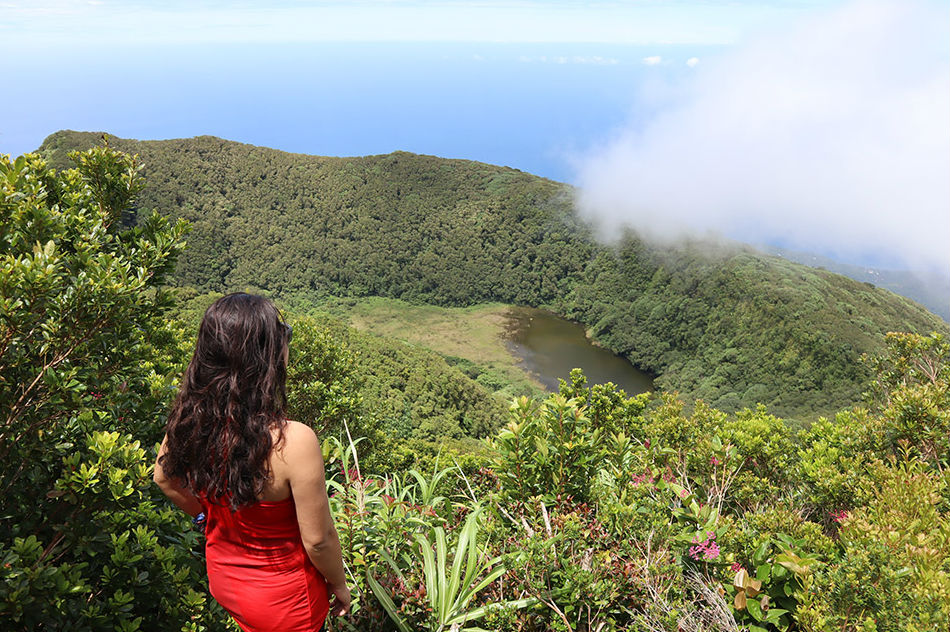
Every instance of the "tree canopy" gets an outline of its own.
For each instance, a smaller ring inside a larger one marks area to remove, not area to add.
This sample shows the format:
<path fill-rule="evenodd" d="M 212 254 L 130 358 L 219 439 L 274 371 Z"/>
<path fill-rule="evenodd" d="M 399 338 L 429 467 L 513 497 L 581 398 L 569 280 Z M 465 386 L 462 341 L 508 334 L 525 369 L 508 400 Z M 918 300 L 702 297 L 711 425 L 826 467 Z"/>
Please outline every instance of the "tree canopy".
<path fill-rule="evenodd" d="M 857 359 L 882 351 L 886 331 L 948 332 L 947 324 L 920 306 L 880 288 L 762 254 L 740 244 L 714 245 L 696 243 L 660 250 L 629 233 L 613 246 L 599 244 L 575 211 L 570 187 L 509 168 L 405 153 L 355 158 L 333 158 L 293 154 L 206 137 L 168 141 L 134 141 L 107 137 L 112 145 L 141 155 L 150 179 L 140 198 L 140 214 L 153 207 L 167 217 L 188 219 L 194 228 L 177 272 L 178 283 L 206 291 L 258 288 L 279 296 L 376 295 L 448 306 L 469 305 L 489 301 L 548 308 L 585 324 L 595 340 L 657 377 L 656 385 L 731 411 L 761 402 L 779 414 L 809 417 L 857 402 L 867 374 Z M 65 160 L 65 151 L 100 143 L 100 135 L 63 131 L 50 136 L 40 149 L 55 165 Z"/>

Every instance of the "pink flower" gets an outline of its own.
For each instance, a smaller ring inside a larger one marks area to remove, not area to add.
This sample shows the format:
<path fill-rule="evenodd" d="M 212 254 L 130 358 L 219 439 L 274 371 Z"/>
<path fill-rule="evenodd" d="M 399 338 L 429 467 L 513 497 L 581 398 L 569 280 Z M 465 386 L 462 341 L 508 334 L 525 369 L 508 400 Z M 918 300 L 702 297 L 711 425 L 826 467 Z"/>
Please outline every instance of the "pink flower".
<path fill-rule="evenodd" d="M 835 522 L 840 524 L 844 520 L 848 517 L 848 512 L 845 510 L 840 510 L 838 511 L 829 513 L 831 519 Z"/>
<path fill-rule="evenodd" d="M 730 567 L 731 571 L 734 572 L 738 572 L 743 569 L 741 565 L 737 562 L 734 562 Z"/>
<path fill-rule="evenodd" d="M 713 533 L 706 533 L 713 535 L 708 538 L 700 542 L 698 536 L 693 539 L 694 544 L 689 548 L 688 555 L 696 561 L 712 561 L 718 558 L 720 554 L 720 546 L 715 542 Z"/>
<path fill-rule="evenodd" d="M 720 464 L 720 461 L 714 456 L 710 458 L 710 464 L 714 466 L 716 466 Z"/>

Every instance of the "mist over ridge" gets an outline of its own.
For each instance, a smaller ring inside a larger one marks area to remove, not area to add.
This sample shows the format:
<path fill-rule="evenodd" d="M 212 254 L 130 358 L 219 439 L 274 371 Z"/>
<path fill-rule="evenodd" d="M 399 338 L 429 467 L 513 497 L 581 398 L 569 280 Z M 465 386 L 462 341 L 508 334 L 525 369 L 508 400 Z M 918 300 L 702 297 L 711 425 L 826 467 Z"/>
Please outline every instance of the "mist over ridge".
<path fill-rule="evenodd" d="M 907 268 L 950 273 L 950 175 L 950 38 L 947 7 L 934 2 L 854 2 L 749 41 L 726 54 L 702 60 L 689 81 L 654 89 L 654 98 L 665 103 L 649 121 L 632 121 L 612 138 L 578 159 L 579 207 L 609 235 L 626 225 L 656 243 L 667 244 L 688 237 L 720 234 L 751 243 L 781 241 L 786 247 L 860 261 L 874 252 Z"/>

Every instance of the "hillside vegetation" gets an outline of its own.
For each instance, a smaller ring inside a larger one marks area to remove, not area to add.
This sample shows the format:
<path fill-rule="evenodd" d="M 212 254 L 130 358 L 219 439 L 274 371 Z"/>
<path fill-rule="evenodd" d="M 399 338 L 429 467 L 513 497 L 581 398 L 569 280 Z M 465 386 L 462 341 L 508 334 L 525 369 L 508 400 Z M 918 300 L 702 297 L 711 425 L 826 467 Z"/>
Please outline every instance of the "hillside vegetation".
<path fill-rule="evenodd" d="M 807 266 L 832 271 L 862 282 L 867 282 L 885 288 L 919 303 L 938 316 L 950 323 L 950 271 L 939 272 L 919 270 L 899 270 L 847 264 L 819 255 L 775 247 L 763 247 L 764 251 Z"/>
<path fill-rule="evenodd" d="M 564 185 L 508 168 L 399 152 L 382 156 L 335 158 L 298 155 L 206 137 L 181 140 L 140 142 L 109 137 L 110 146 L 140 155 L 149 182 L 138 202 L 139 215 L 156 208 L 162 215 L 190 220 L 194 229 L 176 275 L 179 283 L 205 291 L 258 288 L 279 296 L 376 295 L 448 306 L 498 302 L 549 308 L 586 324 L 593 338 L 656 376 L 659 389 L 675 390 L 729 411 L 761 402 L 780 415 L 807 416 L 856 402 L 868 374 L 857 361 L 862 354 L 881 352 L 886 331 L 947 332 L 947 325 L 918 305 L 879 288 L 761 254 L 739 245 L 710 248 L 699 244 L 661 252 L 629 234 L 616 248 L 598 244 L 574 212 L 572 191 Z M 54 166 L 65 165 L 67 150 L 88 148 L 101 140 L 100 133 L 56 132 L 40 149 Z"/>
<path fill-rule="evenodd" d="M 294 333 L 287 366 L 288 416 L 311 425 L 320 435 L 332 512 L 354 598 L 350 615 L 327 623 L 330 630 L 658 631 L 949 630 L 950 612 L 950 341 L 940 334 L 889 333 L 880 354 L 866 361 L 865 402 L 797 431 L 759 406 L 731 414 L 666 393 L 629 396 L 611 384 L 590 384 L 578 369 L 554 393 L 512 399 L 507 413 L 492 408 L 490 393 L 441 354 L 350 329 L 331 318 L 283 304 Z M 54 172 L 36 155 L 0 160 L 0 502 L 0 630 L 236 630 L 236 624 L 208 593 L 203 534 L 162 495 L 151 476 L 170 402 L 194 346 L 195 323 L 215 294 L 165 284 L 184 252 L 187 224 L 152 215 L 129 227 L 142 182 L 130 157 L 105 147 L 71 155 L 75 168 Z M 444 436 L 486 434 L 487 440 Z"/>

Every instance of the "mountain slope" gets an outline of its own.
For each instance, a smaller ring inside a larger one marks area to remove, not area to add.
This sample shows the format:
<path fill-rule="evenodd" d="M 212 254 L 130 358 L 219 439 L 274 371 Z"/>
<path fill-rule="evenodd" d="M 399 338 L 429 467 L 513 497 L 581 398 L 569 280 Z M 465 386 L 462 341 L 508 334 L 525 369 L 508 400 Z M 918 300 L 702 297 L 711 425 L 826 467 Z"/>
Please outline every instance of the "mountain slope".
<path fill-rule="evenodd" d="M 739 245 L 710 249 L 699 244 L 661 252 L 629 235 L 616 249 L 598 244 L 574 212 L 570 187 L 515 170 L 472 162 L 403 153 L 355 158 L 333 158 L 298 155 L 206 137 L 167 141 L 133 141 L 108 137 L 112 147 L 139 154 L 146 167 L 147 188 L 140 198 L 140 207 L 191 220 L 195 227 L 179 271 L 180 282 L 204 290 L 259 288 L 285 295 L 378 295 L 443 305 L 467 305 L 489 301 L 548 307 L 586 324 L 595 340 L 627 356 L 635 365 L 657 375 L 657 384 L 727 409 L 764 403 L 782 415 L 807 415 L 855 403 L 866 375 L 859 355 L 880 351 L 886 331 L 947 332 L 947 325 L 922 307 L 885 290 L 769 256 Z M 61 132 L 50 136 L 40 149 L 55 164 L 65 164 L 65 152 L 97 143 L 101 134 Z"/>
<path fill-rule="evenodd" d="M 762 251 L 815 268 L 825 269 L 862 282 L 867 282 L 884 288 L 917 302 L 950 323 L 950 277 L 945 271 L 942 275 L 936 272 L 885 269 L 845 264 L 824 256 L 776 247 L 762 247 Z"/>

